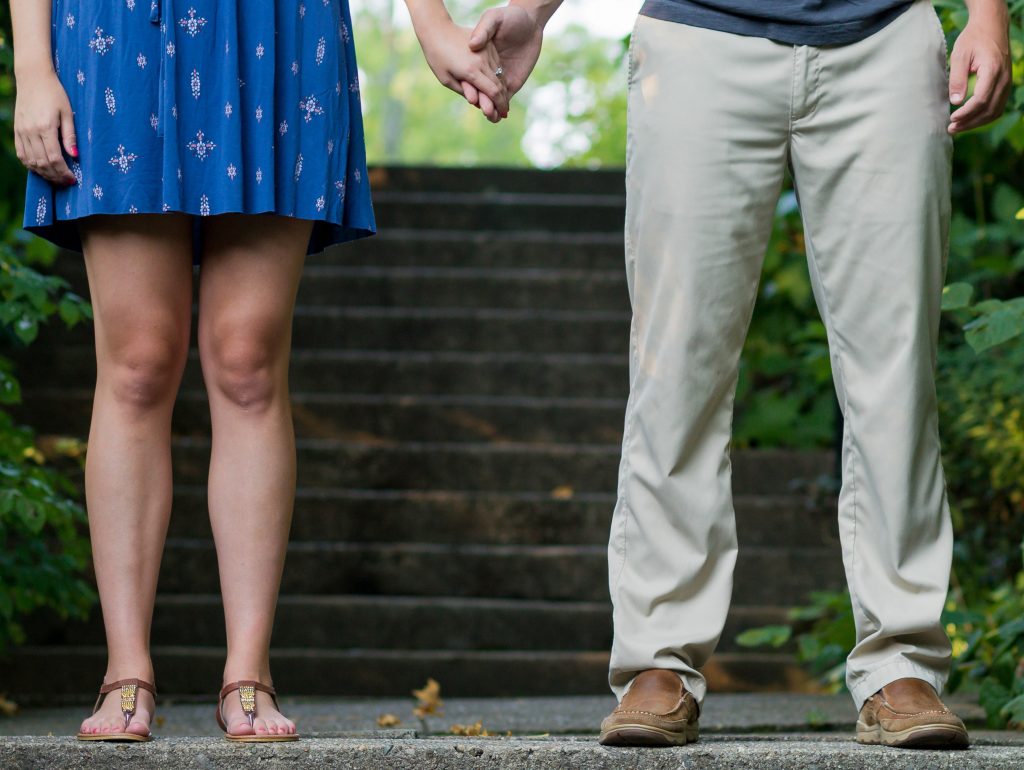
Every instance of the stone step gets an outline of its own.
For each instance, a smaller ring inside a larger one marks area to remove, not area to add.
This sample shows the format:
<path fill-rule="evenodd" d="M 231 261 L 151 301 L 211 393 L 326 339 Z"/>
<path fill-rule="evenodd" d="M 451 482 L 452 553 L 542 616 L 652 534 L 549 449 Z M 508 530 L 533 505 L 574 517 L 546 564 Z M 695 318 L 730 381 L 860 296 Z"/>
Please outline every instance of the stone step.
<path fill-rule="evenodd" d="M 605 601 L 608 597 L 607 547 L 603 546 L 513 546 L 404 543 L 336 543 L 299 541 L 290 543 L 281 592 L 295 594 L 342 594 L 474 597 L 563 601 Z M 838 549 L 823 547 L 786 548 L 746 546 L 740 549 L 735 572 L 733 600 L 740 605 L 790 605 L 802 601 L 810 590 L 836 588 L 843 584 L 843 568 Z M 167 541 L 160 578 L 162 592 L 188 594 L 217 592 L 219 585 L 215 551 L 211 540 L 172 538 Z"/>
<path fill-rule="evenodd" d="M 307 257 L 307 265 L 372 265 L 378 267 L 397 267 L 404 266 L 429 267 L 553 268 L 624 271 L 625 261 L 623 232 L 579 233 L 556 233 L 521 230 L 500 232 L 496 231 L 426 230 L 390 228 L 372 237 Z"/>
<path fill-rule="evenodd" d="M 546 232 L 623 232 L 625 219 L 625 194 L 576 193 L 519 193 L 499 191 L 477 192 L 411 192 L 385 191 L 374 196 L 374 209 L 379 228 L 426 229 L 480 231 L 515 231 L 521 229 Z"/>
<path fill-rule="evenodd" d="M 361 441 L 393 445 L 405 441 L 442 441 L 564 443 L 620 443 L 626 401 L 619 399 L 559 399 L 545 398 L 393 396 L 292 393 L 292 412 L 297 436 L 301 438 Z M 88 434 L 93 396 L 91 391 L 48 388 L 33 392 L 20 413 L 40 432 Z M 205 436 L 210 434 L 210 414 L 206 391 L 185 391 L 179 394 L 174 413 L 173 431 L 181 435 Z"/>
<path fill-rule="evenodd" d="M 417 737 L 398 731 L 312 735 L 301 741 L 242 749 L 219 737 L 176 737 L 132 747 L 101 743 L 77 744 L 69 737 L 44 736 L 0 739 L 0 763 L 10 770 L 63 770 L 82 767 L 122 767 L 134 770 L 197 770 L 214 767 L 232 770 L 257 766 L 270 770 L 302 766 L 354 770 L 456 770 L 485 767 L 491 770 L 564 770 L 569 767 L 590 770 L 658 770 L 699 767 L 703 770 L 802 770 L 825 768 L 832 770 L 862 770 L 869 767 L 890 770 L 1023 770 L 1024 752 L 1016 736 L 1007 731 L 971 747 L 970 751 L 914 750 L 861 746 L 852 741 L 850 727 L 840 733 L 815 732 L 805 723 L 802 733 L 727 735 L 704 735 L 695 744 L 676 748 L 607 748 L 599 745 L 594 735 L 579 737 L 532 735 L 521 737 Z"/>
<path fill-rule="evenodd" d="M 629 313 L 620 312 L 559 310 L 501 310 L 444 308 L 323 308 L 299 307 L 294 314 L 293 343 L 296 349 L 313 348 L 434 351 L 439 350 L 587 354 L 626 354 L 628 345 Z"/>
<path fill-rule="evenodd" d="M 608 651 L 449 651 L 317 649 L 276 647 L 272 652 L 275 687 L 284 694 L 314 696 L 405 696 L 432 677 L 442 683 L 444 695 L 451 697 L 558 696 L 577 694 L 607 695 Z M 101 646 L 75 646 L 27 646 L 15 649 L 7 659 L 0 662 L 0 678 L 9 694 L 30 699 L 33 695 L 66 700 L 94 692 L 106 664 L 106 650 Z M 787 653 L 722 653 L 713 657 L 704 671 L 711 689 L 719 693 L 807 687 L 807 678 Z M 224 650 L 218 647 L 166 646 L 156 644 L 152 652 L 163 695 L 215 697 L 223 672 Z"/>
<path fill-rule="evenodd" d="M 311 264 L 305 267 L 296 302 L 299 306 L 378 307 L 412 307 L 583 310 L 608 310 L 626 312 L 630 309 L 625 273 L 622 269 L 560 268 L 541 268 L 441 267 Z M 64 266 L 60 272 L 81 292 L 86 284 L 84 263 L 80 261 Z"/>
<path fill-rule="evenodd" d="M 381 650 L 558 651 L 610 649 L 612 642 L 612 606 L 605 602 L 564 602 L 438 597 L 332 595 L 320 596 L 282 595 L 278 602 L 272 643 L 277 647 Z M 219 595 L 162 595 L 157 598 L 151 636 L 167 646 L 225 646 L 223 606 Z M 105 638 L 101 615 L 97 608 L 87 622 L 62 620 L 53 615 L 31 617 L 28 632 L 30 645 L 102 645 Z M 736 635 L 749 628 L 785 622 L 787 610 L 782 607 L 735 607 L 731 610 L 718 650 L 724 652 L 744 651 L 735 642 Z"/>
<path fill-rule="evenodd" d="M 325 488 L 300 488 L 297 495 L 291 534 L 292 541 L 378 543 L 398 541 L 441 544 L 468 543 L 503 545 L 606 545 L 616 494 L 580 494 L 571 489 L 562 490 L 567 499 L 559 499 L 548 493 L 471 493 L 456 491 L 378 490 Z M 794 495 L 762 496 L 738 495 L 734 498 L 740 546 L 806 547 L 838 544 L 836 499 Z M 205 486 L 178 485 L 175 490 L 175 509 L 169 526 L 172 537 L 207 537 L 211 536 Z"/>
<path fill-rule="evenodd" d="M 534 492 L 553 493 L 566 487 L 581 493 L 615 492 L 621 448 L 615 444 L 517 444 L 410 442 L 395 446 L 381 443 L 306 439 L 297 441 L 299 486 L 403 490 L 413 489 Z M 832 472 L 832 453 L 779 450 L 736 452 L 732 463 L 734 488 L 742 495 L 789 494 Z M 189 484 L 206 483 L 211 443 L 207 438 L 176 438 L 172 444 L 177 482 Z"/>
<path fill-rule="evenodd" d="M 434 193 L 438 191 L 465 193 L 520 193 L 575 194 L 583 190 L 595 194 L 625 195 L 625 175 L 623 169 L 596 170 L 570 169 L 540 170 L 510 167 L 441 167 L 419 166 L 379 166 L 369 169 L 370 183 L 375 196 L 393 192 L 415 192 Z"/>
<path fill-rule="evenodd" d="M 628 392 L 628 357 L 622 352 L 600 355 L 466 352 L 454 351 L 382 351 L 307 349 L 292 353 L 289 381 L 293 393 L 461 396 L 514 396 L 532 398 L 625 399 Z M 43 343 L 18 357 L 18 371 L 29 399 L 36 400 L 55 382 L 73 382 L 82 388 L 90 388 L 95 380 L 95 353 L 92 345 L 70 345 L 59 335 L 45 334 Z M 204 388 L 196 348 L 192 347 L 182 386 L 185 391 Z"/>

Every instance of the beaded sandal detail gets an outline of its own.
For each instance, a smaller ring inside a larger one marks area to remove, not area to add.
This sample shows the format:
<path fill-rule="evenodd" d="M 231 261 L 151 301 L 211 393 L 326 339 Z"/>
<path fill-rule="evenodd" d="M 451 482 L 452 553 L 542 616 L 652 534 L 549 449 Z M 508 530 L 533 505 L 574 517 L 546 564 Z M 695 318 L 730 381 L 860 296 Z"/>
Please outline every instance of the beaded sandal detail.
<path fill-rule="evenodd" d="M 157 693 L 154 685 L 143 680 L 134 678 L 121 680 L 107 684 L 102 684 L 93 711 L 93 715 L 98 711 L 108 694 L 116 690 L 120 690 L 121 709 L 124 720 L 124 727 L 121 732 L 113 733 L 77 733 L 76 738 L 83 741 L 90 741 L 145 742 L 152 740 L 152 734 L 141 735 L 126 731 L 136 711 L 138 689 L 142 689 L 151 693 L 155 698 Z"/>
<path fill-rule="evenodd" d="M 240 742 L 281 742 L 298 740 L 299 735 L 294 733 L 288 734 L 254 734 L 234 735 L 228 732 L 223 713 L 224 698 L 232 692 L 238 691 L 240 701 L 243 712 L 248 720 L 250 727 L 254 727 L 254 721 L 256 717 L 256 690 L 269 694 L 275 706 L 279 708 L 275 688 L 253 680 L 241 680 L 225 685 L 220 692 L 216 716 L 218 725 L 225 733 L 226 740 Z"/>

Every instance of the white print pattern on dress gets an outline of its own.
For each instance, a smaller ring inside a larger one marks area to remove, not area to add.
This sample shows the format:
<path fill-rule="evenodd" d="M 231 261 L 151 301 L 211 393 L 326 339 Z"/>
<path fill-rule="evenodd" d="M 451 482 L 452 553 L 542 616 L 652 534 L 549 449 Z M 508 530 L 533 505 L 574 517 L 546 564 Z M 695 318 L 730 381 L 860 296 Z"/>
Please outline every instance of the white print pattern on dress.
<path fill-rule="evenodd" d="M 135 7 L 135 0 L 126 0 L 126 4 L 129 10 L 133 11 Z"/>
<path fill-rule="evenodd" d="M 109 86 L 105 90 L 105 104 L 109 114 L 114 115 L 116 112 L 116 100 L 113 91 Z"/>
<path fill-rule="evenodd" d="M 327 149 L 328 155 L 332 154 L 334 146 L 334 142 L 333 138 L 332 138 L 328 140 L 327 145 Z"/>
<path fill-rule="evenodd" d="M 288 125 L 287 121 L 282 121 L 279 127 L 279 134 L 282 136 L 287 133 L 288 129 Z"/>
<path fill-rule="evenodd" d="M 303 156 L 300 152 L 296 159 L 294 173 L 294 180 L 298 181 L 303 169 Z"/>
<path fill-rule="evenodd" d="M 175 44 L 172 42 L 168 42 L 166 46 L 166 53 L 169 58 L 173 58 L 175 56 L 176 50 Z"/>
<path fill-rule="evenodd" d="M 140 69 L 145 69 L 148 62 L 147 58 L 144 54 L 140 52 L 137 57 L 136 61 Z"/>
<path fill-rule="evenodd" d="M 265 50 L 262 41 L 256 46 L 256 55 L 258 59 L 262 59 L 264 55 Z"/>
<path fill-rule="evenodd" d="M 155 113 L 151 113 L 150 120 L 150 124 L 152 129 L 157 130 L 159 125 L 159 118 Z"/>
<path fill-rule="evenodd" d="M 88 45 L 97 54 L 104 55 L 112 48 L 115 38 L 109 35 L 104 36 L 102 27 L 96 27 L 94 36 L 90 41 Z"/>
<path fill-rule="evenodd" d="M 68 13 L 65 21 L 66 25 L 70 29 L 74 29 L 76 21 L 74 15 L 70 13 Z"/>
<path fill-rule="evenodd" d="M 94 197 L 98 199 L 102 199 L 103 195 L 103 189 L 98 184 L 94 184 L 92 191 Z"/>
<path fill-rule="evenodd" d="M 315 59 L 317 66 L 323 63 L 326 51 L 326 41 L 325 37 L 321 36 L 318 41 L 316 49 L 316 55 Z"/>
<path fill-rule="evenodd" d="M 225 117 L 230 117 L 233 113 L 233 108 L 230 102 L 226 102 L 224 110 Z"/>
<path fill-rule="evenodd" d="M 216 147 L 214 142 L 205 140 L 204 131 L 198 130 L 195 139 L 189 142 L 187 146 L 198 159 L 202 161 L 206 159 L 209 155 L 211 150 Z"/>
<path fill-rule="evenodd" d="M 232 180 L 236 179 L 237 172 L 237 168 L 233 163 L 229 163 L 226 170 L 227 176 Z"/>
<path fill-rule="evenodd" d="M 255 177 L 257 184 L 261 184 L 263 177 L 263 173 L 261 168 L 257 168 L 255 173 Z"/>
<path fill-rule="evenodd" d="M 178 23 L 192 38 L 199 34 L 206 22 L 205 17 L 196 17 L 196 11 L 194 7 L 190 7 L 186 17 L 182 17 Z"/>
<path fill-rule="evenodd" d="M 81 188 L 83 183 L 83 174 L 80 163 L 76 161 L 72 163 L 71 170 L 76 180 L 78 188 Z"/>
<path fill-rule="evenodd" d="M 324 110 L 315 95 L 311 95 L 304 99 L 299 101 L 299 109 L 305 113 L 304 118 L 305 122 L 309 123 L 314 115 L 322 115 Z"/>
<path fill-rule="evenodd" d="M 262 106 L 258 106 L 255 111 L 255 115 L 257 122 L 262 122 L 263 112 Z"/>
<path fill-rule="evenodd" d="M 118 146 L 117 150 L 118 154 L 109 159 L 109 163 L 117 168 L 121 172 L 126 174 L 129 170 L 134 162 L 139 157 L 134 153 L 125 153 L 124 144 Z"/>
<path fill-rule="evenodd" d="M 36 222 L 38 225 L 42 225 L 46 218 L 47 204 L 45 196 L 40 196 L 38 200 L 36 211 Z"/>
<path fill-rule="evenodd" d="M 325 195 L 320 195 L 316 201 L 316 211 L 323 211 L 325 204 Z"/>
<path fill-rule="evenodd" d="M 137 208 L 134 204 L 129 207 L 129 213 L 133 214 L 138 213 L 138 209 Z"/>
<path fill-rule="evenodd" d="M 194 98 L 198 99 L 201 94 L 201 85 L 199 73 L 197 69 L 193 69 L 190 79 L 191 91 Z"/>
<path fill-rule="evenodd" d="M 77 81 L 80 85 L 85 83 L 86 76 L 82 70 L 78 70 L 76 78 L 77 78 Z"/>
<path fill-rule="evenodd" d="M 210 216 L 210 205 L 208 196 L 206 194 L 202 194 L 200 201 L 200 216 Z"/>
<path fill-rule="evenodd" d="M 299 66 L 298 61 L 293 61 L 291 65 L 291 71 L 293 75 L 293 76 L 298 74 L 299 70 Z"/>

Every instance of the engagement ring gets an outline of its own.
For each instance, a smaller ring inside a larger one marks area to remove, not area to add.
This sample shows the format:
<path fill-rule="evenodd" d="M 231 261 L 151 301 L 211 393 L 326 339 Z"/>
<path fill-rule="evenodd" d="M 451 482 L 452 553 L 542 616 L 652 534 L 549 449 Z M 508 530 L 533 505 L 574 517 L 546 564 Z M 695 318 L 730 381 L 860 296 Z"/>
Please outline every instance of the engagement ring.
<path fill-rule="evenodd" d="M 499 78 L 503 76 L 504 72 L 503 67 L 499 66 L 495 71 L 495 76 Z"/>

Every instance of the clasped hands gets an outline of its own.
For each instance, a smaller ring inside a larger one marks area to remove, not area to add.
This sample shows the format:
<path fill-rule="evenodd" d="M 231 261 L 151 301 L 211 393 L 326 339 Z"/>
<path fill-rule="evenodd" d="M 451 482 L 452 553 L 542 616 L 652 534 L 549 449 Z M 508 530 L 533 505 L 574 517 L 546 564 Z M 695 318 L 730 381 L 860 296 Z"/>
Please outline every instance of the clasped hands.
<path fill-rule="evenodd" d="M 465 98 L 467 102 L 479 108 L 493 124 L 508 116 L 510 99 L 520 90 L 532 71 L 540 54 L 544 22 L 528 9 L 515 5 L 488 10 L 473 29 L 458 26 L 449 17 L 442 4 L 424 0 L 408 0 L 416 32 L 428 64 L 440 82 Z"/>

